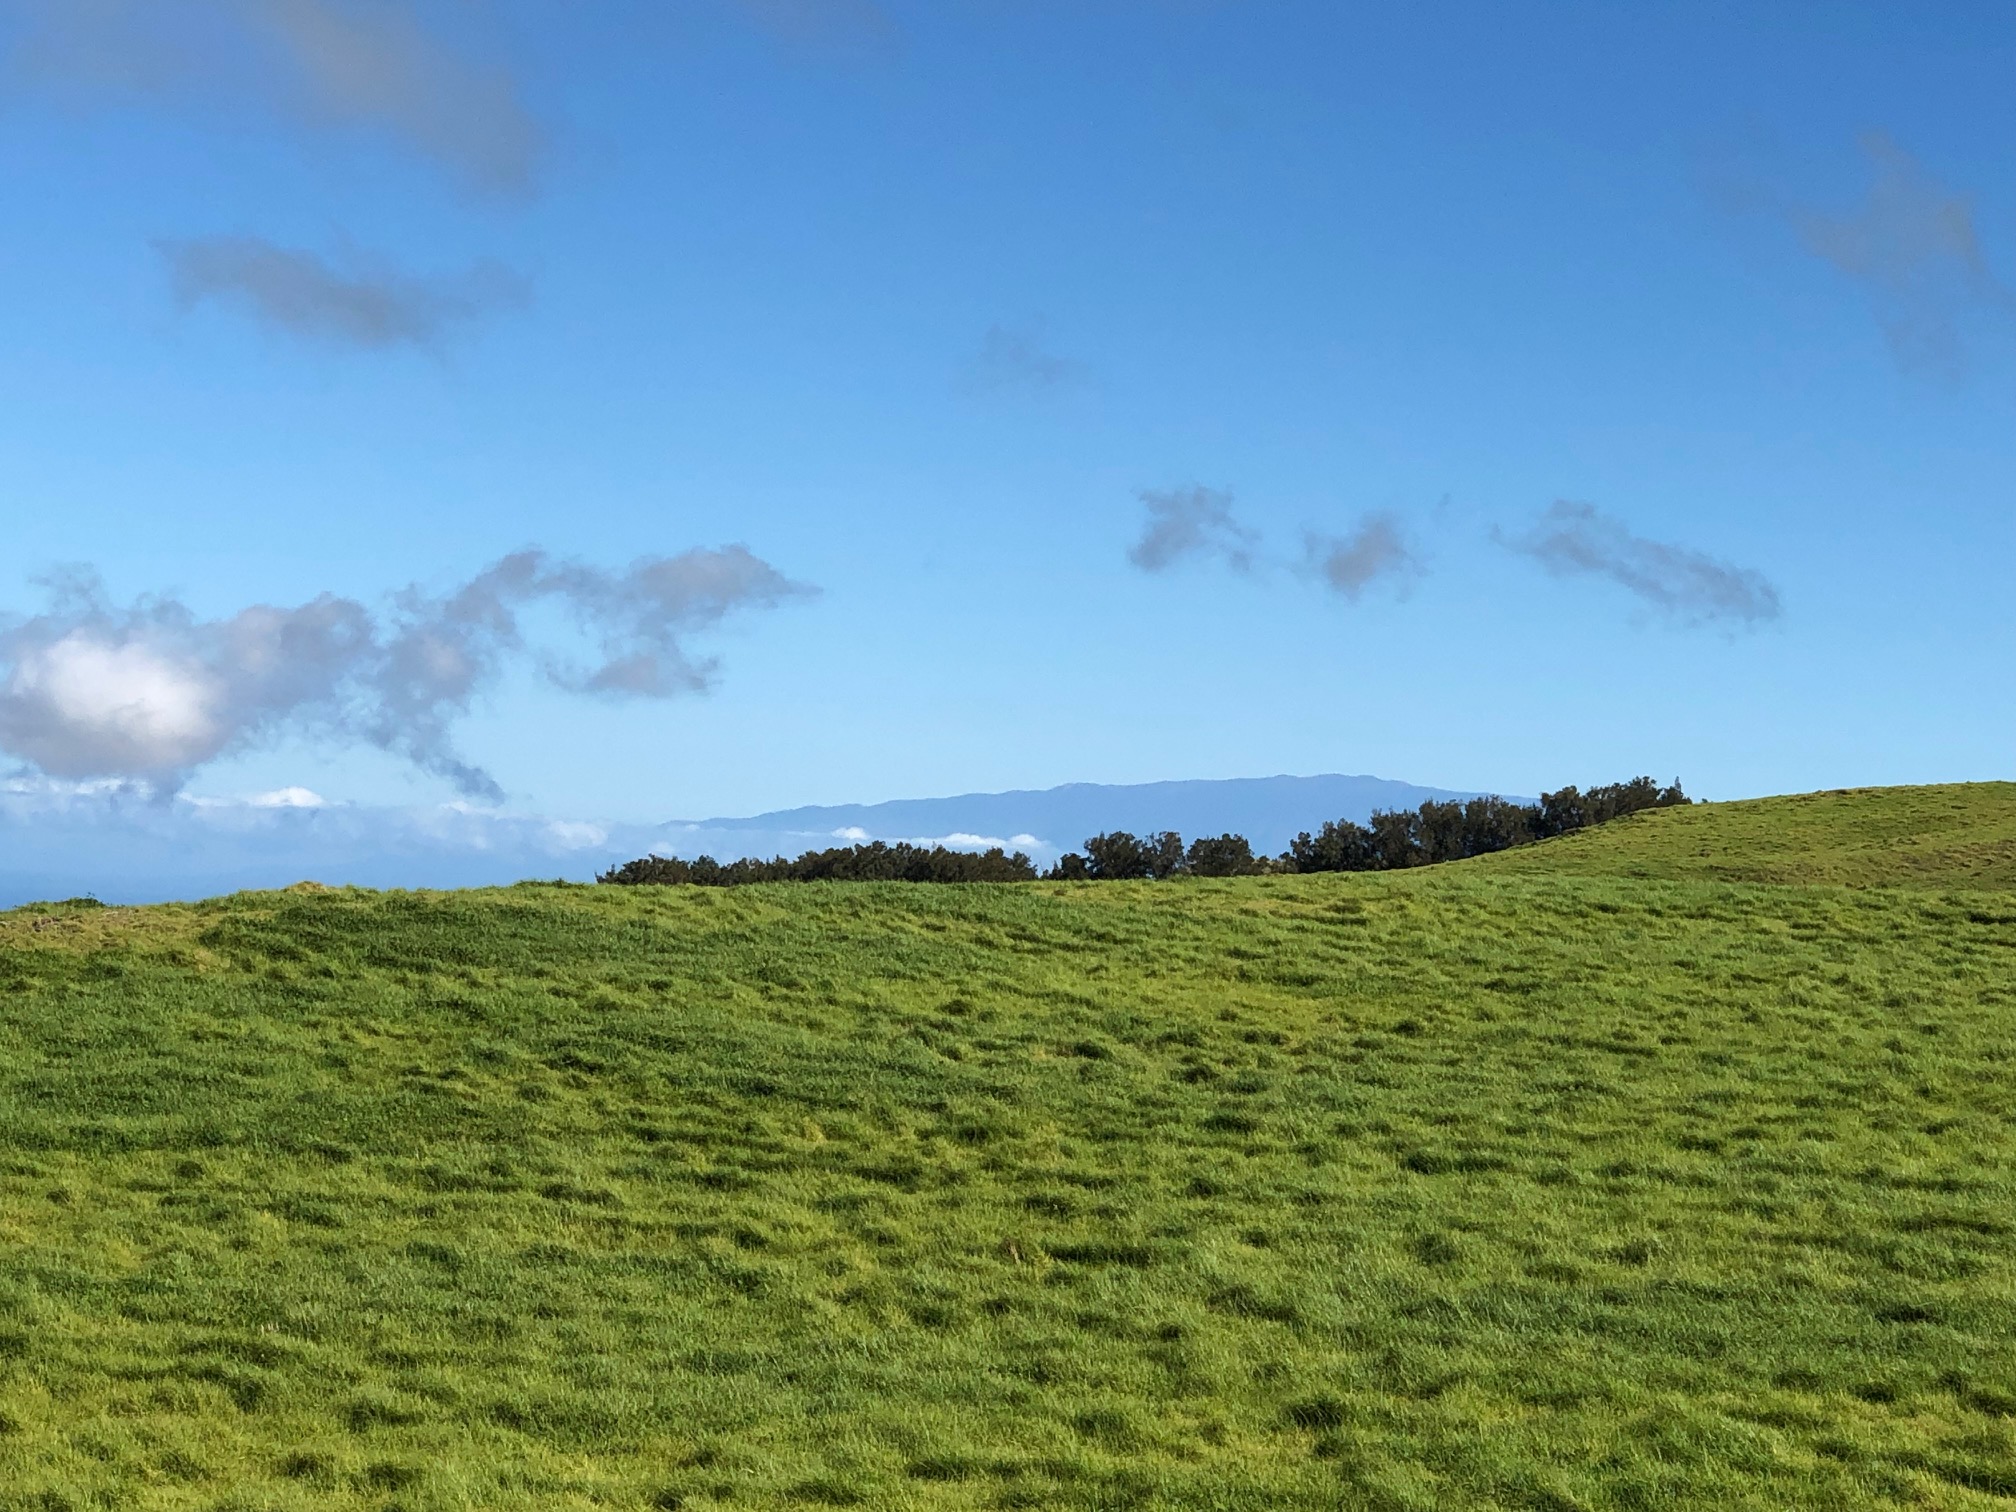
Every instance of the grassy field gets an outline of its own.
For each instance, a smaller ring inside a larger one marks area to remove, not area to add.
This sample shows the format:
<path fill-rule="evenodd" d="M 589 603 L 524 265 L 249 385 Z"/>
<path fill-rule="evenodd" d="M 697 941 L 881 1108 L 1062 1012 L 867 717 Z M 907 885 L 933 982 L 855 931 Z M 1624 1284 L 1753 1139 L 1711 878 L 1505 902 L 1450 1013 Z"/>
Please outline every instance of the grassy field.
<path fill-rule="evenodd" d="M 0 924 L 0 1508 L 895 1508 L 1992 1508 L 2016 1494 L 2016 896 L 1982 884 L 2006 880 L 2016 787 L 1865 793 L 1661 813 L 1519 855 L 1407 874 L 1009 887 L 779 886 L 726 891 L 533 886 L 471 894 L 279 893 L 144 910 L 30 907 Z"/>

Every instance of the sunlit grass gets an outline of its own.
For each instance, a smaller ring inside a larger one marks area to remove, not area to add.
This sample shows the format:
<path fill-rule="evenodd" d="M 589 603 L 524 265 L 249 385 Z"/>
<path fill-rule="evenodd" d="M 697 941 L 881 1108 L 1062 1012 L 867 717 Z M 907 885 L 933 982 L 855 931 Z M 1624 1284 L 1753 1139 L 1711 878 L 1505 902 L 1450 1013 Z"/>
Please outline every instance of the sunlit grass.
<path fill-rule="evenodd" d="M 2016 783 L 1975 783 L 1907 788 L 1846 790 L 1648 812 L 1485 861 L 1491 868 L 1598 875 L 1814 884 L 2016 888 Z"/>
<path fill-rule="evenodd" d="M 1469 864 L 1419 873 L 1147 884 L 510 890 L 450 895 L 270 894 L 157 910 L 28 909 L 0 922 L 0 1508 L 1421 1507 L 1990 1507 L 2015 1494 L 2016 902 L 2008 893 L 1630 879 Z"/>

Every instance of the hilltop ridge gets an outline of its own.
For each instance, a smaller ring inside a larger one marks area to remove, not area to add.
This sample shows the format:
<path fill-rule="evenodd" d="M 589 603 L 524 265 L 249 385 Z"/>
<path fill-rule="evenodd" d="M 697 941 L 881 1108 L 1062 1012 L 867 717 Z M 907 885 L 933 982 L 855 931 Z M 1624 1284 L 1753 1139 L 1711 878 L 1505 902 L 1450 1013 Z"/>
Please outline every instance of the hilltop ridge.
<path fill-rule="evenodd" d="M 2016 887 L 2016 781 L 1832 790 L 1647 811 L 1535 845 L 1462 863 L 1495 871 L 1736 882 L 1999 888 Z"/>

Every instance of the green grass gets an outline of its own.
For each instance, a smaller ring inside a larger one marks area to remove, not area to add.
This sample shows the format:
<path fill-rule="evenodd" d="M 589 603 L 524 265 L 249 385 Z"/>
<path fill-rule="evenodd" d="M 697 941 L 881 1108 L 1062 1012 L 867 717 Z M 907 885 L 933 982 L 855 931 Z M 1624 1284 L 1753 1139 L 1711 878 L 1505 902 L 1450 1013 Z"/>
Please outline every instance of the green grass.
<path fill-rule="evenodd" d="M 284 893 L 138 911 L 37 907 L 0 918 L 0 1508 L 891 1508 L 1994 1508 L 2016 1495 L 2016 895 L 1985 888 L 1769 885 L 1666 875 L 1755 846 L 1759 868 L 1876 875 L 1850 838 L 1959 803 L 2006 824 L 2011 789 L 1938 789 L 1672 812 L 1513 858 L 1413 873 L 1153 884 L 596 889 L 543 886 L 464 894 Z M 1961 825 L 1943 842 L 1960 879 L 1981 877 Z"/>
<path fill-rule="evenodd" d="M 1908 788 L 1847 790 L 1644 812 L 1538 846 L 1500 854 L 1481 863 L 1492 868 L 1564 874 L 1758 882 L 2016 888 L 2016 783 L 1978 783 Z"/>

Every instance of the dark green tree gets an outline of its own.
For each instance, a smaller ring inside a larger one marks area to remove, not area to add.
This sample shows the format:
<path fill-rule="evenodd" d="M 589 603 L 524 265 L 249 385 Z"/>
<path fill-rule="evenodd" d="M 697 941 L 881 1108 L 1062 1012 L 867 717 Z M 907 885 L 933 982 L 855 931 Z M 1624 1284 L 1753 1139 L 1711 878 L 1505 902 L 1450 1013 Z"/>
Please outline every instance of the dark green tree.
<path fill-rule="evenodd" d="M 1465 856 L 1487 854 L 1528 843 L 1533 839 L 1532 813 L 1529 807 L 1512 803 L 1493 794 L 1470 799 L 1464 806 L 1464 826 Z"/>
<path fill-rule="evenodd" d="M 1419 863 L 1425 864 L 1464 859 L 1468 854 L 1464 806 L 1460 801 L 1423 801 L 1415 813 L 1413 836 Z"/>
<path fill-rule="evenodd" d="M 1413 810 L 1374 810 L 1370 821 L 1371 847 L 1376 869 L 1385 870 L 1401 869 L 1419 864 L 1422 855 L 1418 838 L 1419 814 Z"/>
<path fill-rule="evenodd" d="M 1325 822 L 1317 834 L 1301 832 L 1292 843 L 1284 859 L 1295 871 L 1312 873 L 1371 870 L 1373 865 L 1372 837 L 1369 830 L 1349 819 Z"/>
<path fill-rule="evenodd" d="M 1185 870 L 1195 875 L 1209 877 L 1248 876 L 1258 870 L 1250 843 L 1241 835 L 1227 834 L 1216 837 L 1201 837 L 1191 842 L 1184 859 Z"/>
<path fill-rule="evenodd" d="M 1089 875 L 1095 880 L 1120 880 L 1145 879 L 1153 875 L 1150 850 L 1141 838 L 1129 832 L 1115 831 L 1090 837 L 1083 843 Z"/>

